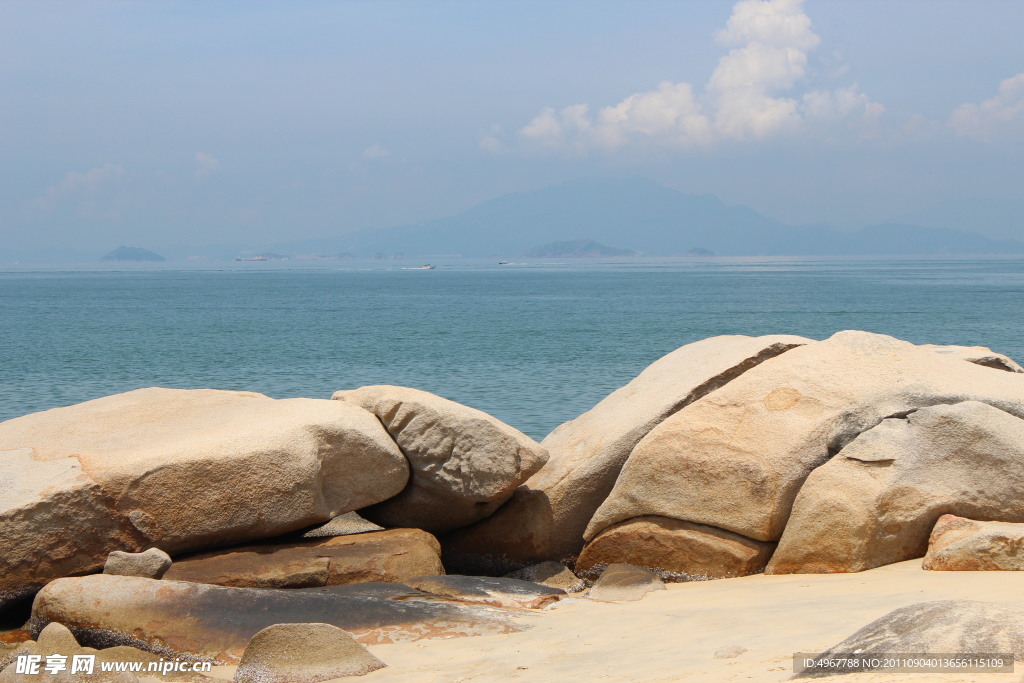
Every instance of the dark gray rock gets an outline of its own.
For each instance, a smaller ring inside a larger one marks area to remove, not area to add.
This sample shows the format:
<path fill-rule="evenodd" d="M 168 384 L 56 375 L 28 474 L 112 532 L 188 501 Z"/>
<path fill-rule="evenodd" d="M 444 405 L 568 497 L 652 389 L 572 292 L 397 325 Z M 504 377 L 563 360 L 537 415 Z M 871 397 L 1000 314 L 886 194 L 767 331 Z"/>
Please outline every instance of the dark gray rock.
<path fill-rule="evenodd" d="M 498 607 L 535 609 L 544 607 L 560 599 L 566 595 L 564 590 L 526 581 L 511 578 L 452 575 L 419 577 L 408 581 L 409 585 L 419 590 L 435 594 Z"/>
<path fill-rule="evenodd" d="M 1001 653 L 1013 653 L 1015 661 L 1024 661 L 1024 608 L 985 602 L 964 600 L 945 600 L 918 603 L 897 609 L 872 622 L 841 642 L 818 655 L 818 657 L 827 657 L 850 653 L 866 656 L 882 654 Z M 834 669 L 828 672 L 813 672 L 798 674 L 797 678 L 812 678 L 848 672 Z"/>

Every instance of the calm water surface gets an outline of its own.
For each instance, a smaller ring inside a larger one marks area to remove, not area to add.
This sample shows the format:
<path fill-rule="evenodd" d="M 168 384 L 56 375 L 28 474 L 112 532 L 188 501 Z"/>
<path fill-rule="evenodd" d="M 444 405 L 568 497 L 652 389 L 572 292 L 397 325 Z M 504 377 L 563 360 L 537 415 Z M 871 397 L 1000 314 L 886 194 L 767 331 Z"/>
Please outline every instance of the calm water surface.
<path fill-rule="evenodd" d="M 985 345 L 1023 361 L 1024 259 L 814 260 L 725 258 L 512 264 L 461 261 L 441 262 L 435 270 L 412 270 L 388 263 L 243 263 L 214 268 L 135 267 L 74 269 L 11 267 L 0 270 L 0 420 L 145 386 L 257 390 L 274 397 L 328 397 L 336 390 L 370 384 L 396 384 L 422 388 L 487 411 L 536 438 L 585 411 L 659 357 L 684 344 L 712 335 L 790 333 L 822 339 L 842 329 L 866 329 L 921 343 Z"/>

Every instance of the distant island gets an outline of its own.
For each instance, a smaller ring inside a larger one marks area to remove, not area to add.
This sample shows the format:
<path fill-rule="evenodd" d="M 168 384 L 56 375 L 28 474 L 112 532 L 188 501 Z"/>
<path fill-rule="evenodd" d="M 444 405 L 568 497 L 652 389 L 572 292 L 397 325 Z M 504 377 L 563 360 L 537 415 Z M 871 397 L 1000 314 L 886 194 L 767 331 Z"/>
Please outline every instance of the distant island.
<path fill-rule="evenodd" d="M 154 252 L 144 248 L 136 247 L 120 246 L 102 257 L 100 261 L 122 261 L 145 262 L 165 262 L 166 258 Z"/>
<path fill-rule="evenodd" d="M 443 258 L 508 259 L 518 256 L 540 258 L 625 257 L 848 256 L 985 255 L 1024 255 L 1024 241 L 999 239 L 953 227 L 927 226 L 901 221 L 840 228 L 826 224 L 788 225 L 742 205 L 727 205 L 713 195 L 686 194 L 641 177 L 621 178 L 583 178 L 539 189 L 499 196 L 456 214 L 405 225 L 369 228 L 330 236 L 267 244 L 161 245 L 161 253 L 172 261 L 197 260 L 251 261 L 359 259 L 433 261 Z M 95 259 L 94 254 L 63 247 L 15 251 L 0 244 L 0 262 L 73 262 Z M 163 261 L 165 257 L 137 247 L 120 247 L 103 258 L 108 261 Z"/>
<path fill-rule="evenodd" d="M 276 261 L 289 261 L 289 256 L 280 253 L 272 252 L 264 252 L 256 255 L 241 256 L 236 257 L 235 261 L 251 262 Z"/>
<path fill-rule="evenodd" d="M 585 258 L 631 256 L 637 256 L 636 252 L 630 250 L 607 246 L 588 239 L 552 242 L 520 252 L 517 256 L 528 258 Z"/>

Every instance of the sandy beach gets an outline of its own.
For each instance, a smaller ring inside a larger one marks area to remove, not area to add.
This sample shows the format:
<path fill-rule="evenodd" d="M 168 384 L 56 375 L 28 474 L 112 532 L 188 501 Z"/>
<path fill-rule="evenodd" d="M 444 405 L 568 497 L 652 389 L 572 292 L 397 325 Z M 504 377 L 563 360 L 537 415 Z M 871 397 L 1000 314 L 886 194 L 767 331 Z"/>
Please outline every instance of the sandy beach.
<path fill-rule="evenodd" d="M 554 680 L 739 682 L 744 681 L 783 681 L 793 677 L 792 653 L 822 651 L 892 610 L 918 602 L 948 599 L 968 599 L 1024 606 L 1024 574 L 1013 572 L 934 572 L 922 570 L 918 559 L 854 574 L 755 576 L 712 581 L 669 584 L 666 591 L 657 591 L 636 602 L 608 603 L 569 598 L 542 612 L 521 617 L 531 628 L 515 634 L 372 646 L 368 649 L 389 666 L 360 678 L 366 681 L 550 681 Z M 863 673 L 835 678 L 846 683 L 897 681 L 992 682 L 1021 681 L 1021 672 L 1009 674 Z M 715 652 L 746 647 L 746 651 L 732 658 L 715 658 Z M 235 667 L 216 667 L 213 676 L 230 680 Z"/>

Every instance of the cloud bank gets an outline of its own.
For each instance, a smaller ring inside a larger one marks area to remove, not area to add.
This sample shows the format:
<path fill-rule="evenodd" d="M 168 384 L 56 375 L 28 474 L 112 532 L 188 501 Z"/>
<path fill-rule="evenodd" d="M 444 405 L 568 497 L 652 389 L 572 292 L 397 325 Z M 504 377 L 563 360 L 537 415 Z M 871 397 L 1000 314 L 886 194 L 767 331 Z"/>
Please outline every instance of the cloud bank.
<path fill-rule="evenodd" d="M 528 149 L 587 151 L 591 149 L 615 150 L 646 141 L 681 149 L 704 147 L 727 141 L 757 141 L 790 136 L 811 131 L 828 134 L 852 130 L 857 135 L 867 135 L 885 108 L 860 91 L 855 83 L 835 90 L 799 90 L 807 75 L 808 55 L 821 43 L 802 7 L 803 0 L 742 0 L 736 4 L 724 28 L 715 35 L 717 43 L 729 48 L 700 92 L 691 83 L 663 81 L 653 90 L 632 94 L 621 101 L 594 111 L 585 103 L 559 109 L 547 107 L 517 132 L 518 144 Z M 486 136 L 480 143 L 485 150 L 496 151 L 503 143 L 494 136 Z"/>
<path fill-rule="evenodd" d="M 195 157 L 198 167 L 193 174 L 196 179 L 202 179 L 210 177 L 220 169 L 220 163 L 217 158 L 210 154 L 202 152 L 196 152 Z"/>
<path fill-rule="evenodd" d="M 1024 132 L 1024 72 L 1000 82 L 996 96 L 979 104 L 966 103 L 957 108 L 951 115 L 949 123 L 958 135 L 985 142 L 989 142 L 1003 135 Z"/>
<path fill-rule="evenodd" d="M 47 188 L 43 194 L 29 202 L 28 208 L 38 213 L 50 213 L 66 202 L 87 200 L 103 189 L 119 181 L 125 177 L 125 168 L 108 163 L 83 172 L 70 172 L 58 183 Z"/>

